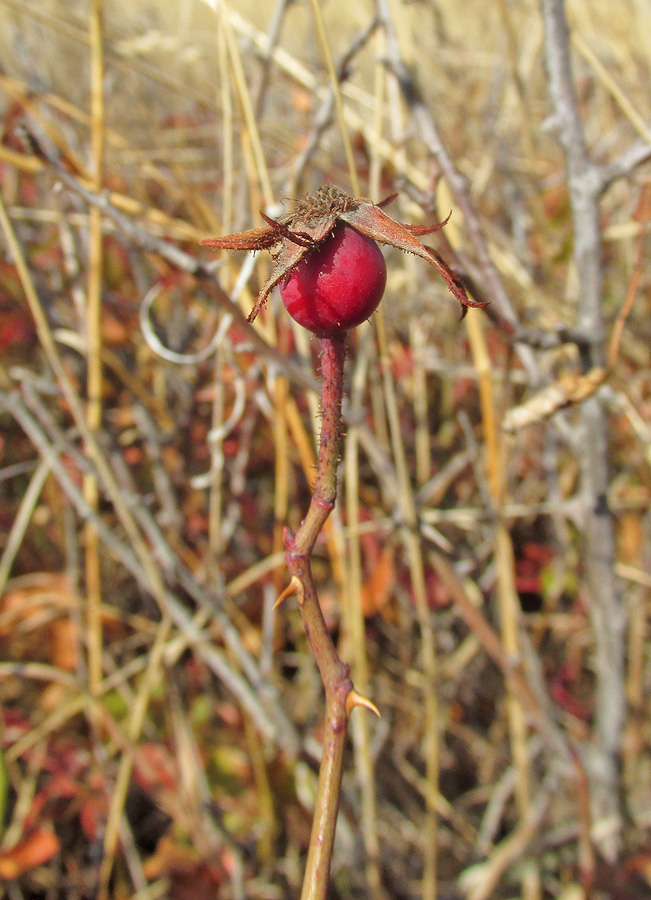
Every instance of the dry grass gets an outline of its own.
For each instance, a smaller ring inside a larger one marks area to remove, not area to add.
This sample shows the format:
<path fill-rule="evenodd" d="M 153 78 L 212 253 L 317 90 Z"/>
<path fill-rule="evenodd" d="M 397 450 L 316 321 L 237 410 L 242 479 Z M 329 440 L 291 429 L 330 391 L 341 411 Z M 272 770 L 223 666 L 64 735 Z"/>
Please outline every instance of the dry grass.
<path fill-rule="evenodd" d="M 7 250 L 0 261 L 0 538 L 0 872 L 8 897 L 282 897 L 299 895 L 313 801 L 322 721 L 322 688 L 292 601 L 271 609 L 285 582 L 281 530 L 299 523 L 308 503 L 319 417 L 312 368 L 319 348 L 291 325 L 275 297 L 254 332 L 242 321 L 270 267 L 268 258 L 210 257 L 197 246 L 199 238 L 260 225 L 258 211 L 330 181 L 376 199 L 399 190 L 394 214 L 403 221 L 426 222 L 454 213 L 436 248 L 467 271 L 501 316 L 508 310 L 549 349 L 514 346 L 498 323 L 472 311 L 463 324 L 443 284 L 416 259 L 391 252 L 383 311 L 350 342 L 348 423 L 339 506 L 327 528 L 314 566 L 325 614 L 358 686 L 380 707 L 380 722 L 355 712 L 332 874 L 332 897 L 553 898 L 597 897 L 642 898 L 650 891 L 648 831 L 651 818 L 650 718 L 651 424 L 648 163 L 627 169 L 601 200 L 606 335 L 627 317 L 609 367 L 581 384 L 578 346 L 556 336 L 575 325 L 579 288 L 571 255 L 575 243 L 563 152 L 552 127 L 539 4 L 418 2 L 387 1 L 396 31 L 371 30 L 373 3 L 322 3 L 323 21 L 335 68 L 353 48 L 339 99 L 334 95 L 312 3 L 289 3 L 271 47 L 267 36 L 281 3 L 107 3 L 93 40 L 89 3 L 0 1 L 0 193 Z M 576 92 L 590 154 L 605 166 L 651 134 L 649 12 L 643 3 L 576 0 L 569 5 Z M 585 449 L 578 398 L 598 392 L 606 417 L 619 610 L 626 616 L 622 737 L 615 814 L 594 803 L 601 671 L 594 658 L 612 623 L 595 624 L 587 578 L 585 497 L 580 466 Z M 474 232 L 424 126 L 400 92 L 391 60 L 402 62 L 416 82 L 477 218 Z M 551 381 L 566 409 L 507 434 L 500 423 Z M 142 331 L 139 310 L 153 290 L 152 331 L 181 361 L 163 358 Z M 57 150 L 64 173 L 42 159 L 20 129 Z M 111 208 L 91 208 L 75 184 L 106 191 Z M 130 233 L 115 208 L 141 229 Z M 219 330 L 218 346 L 197 357 Z M 193 270 L 192 257 L 215 267 Z"/>

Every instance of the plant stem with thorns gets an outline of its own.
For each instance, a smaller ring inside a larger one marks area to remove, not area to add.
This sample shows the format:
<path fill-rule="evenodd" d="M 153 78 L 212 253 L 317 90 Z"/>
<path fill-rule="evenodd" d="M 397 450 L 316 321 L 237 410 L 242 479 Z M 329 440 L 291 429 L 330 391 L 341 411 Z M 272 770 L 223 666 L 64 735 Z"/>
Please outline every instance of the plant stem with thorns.
<path fill-rule="evenodd" d="M 335 503 L 337 471 L 341 445 L 342 407 L 345 353 L 345 333 L 335 337 L 322 339 L 322 418 L 317 477 L 307 515 L 296 534 L 286 527 L 284 534 L 287 566 L 291 576 L 290 585 L 280 599 L 291 592 L 297 595 L 306 633 L 325 688 L 326 704 L 323 750 L 316 801 L 301 900 L 321 900 L 326 894 L 338 810 L 344 746 L 349 713 L 357 705 L 373 706 L 354 692 L 349 666 L 340 659 L 327 628 L 318 600 L 310 565 L 310 556 L 316 541 Z"/>
<path fill-rule="evenodd" d="M 306 633 L 324 684 L 326 699 L 325 732 L 314 818 L 301 900 L 321 900 L 325 897 L 336 826 L 347 721 L 352 709 L 359 704 L 377 712 L 376 708 L 353 689 L 349 666 L 341 661 L 327 629 L 317 598 L 310 566 L 310 556 L 318 536 L 335 504 L 337 467 L 340 454 L 346 331 L 368 318 L 378 306 L 386 283 L 386 265 L 376 242 L 420 256 L 437 270 L 464 310 L 487 303 L 469 298 L 462 280 L 433 249 L 424 246 L 418 238 L 439 231 L 449 220 L 429 225 L 400 224 L 383 211 L 396 194 L 376 204 L 365 198 L 353 198 L 335 185 L 325 185 L 296 204 L 295 210 L 276 221 L 261 213 L 266 226 L 202 241 L 205 245 L 232 250 L 270 250 L 274 263 L 274 269 L 259 293 L 248 320 L 253 322 L 273 288 L 278 285 L 288 313 L 300 324 L 322 339 L 322 421 L 317 478 L 307 516 L 296 534 L 286 528 L 284 532 L 285 557 L 291 578 L 278 603 L 291 594 L 297 594 Z M 433 894 L 435 875 L 431 866 L 429 880 Z"/>

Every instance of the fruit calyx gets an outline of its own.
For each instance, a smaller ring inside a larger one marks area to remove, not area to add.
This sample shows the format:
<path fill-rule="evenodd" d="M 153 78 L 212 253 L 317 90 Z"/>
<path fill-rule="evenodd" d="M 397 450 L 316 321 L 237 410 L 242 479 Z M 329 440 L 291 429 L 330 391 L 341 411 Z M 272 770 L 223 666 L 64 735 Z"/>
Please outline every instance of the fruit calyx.
<path fill-rule="evenodd" d="M 344 223 L 373 242 L 384 243 L 420 257 L 435 267 L 463 308 L 486 306 L 488 301 L 478 302 L 469 298 L 462 280 L 434 250 L 423 245 L 418 237 L 440 230 L 448 220 L 432 225 L 404 225 L 395 221 L 382 210 L 394 199 L 395 194 L 376 205 L 366 198 L 353 198 L 336 186 L 326 185 L 299 201 L 294 211 L 274 220 L 262 214 L 266 223 L 264 227 L 221 237 L 208 239 L 201 242 L 206 245 L 234 250 L 241 249 L 249 250 L 270 249 L 275 265 L 271 275 L 258 295 L 247 321 L 253 322 L 274 286 L 285 283 L 300 264 L 330 239 L 337 223 Z"/>

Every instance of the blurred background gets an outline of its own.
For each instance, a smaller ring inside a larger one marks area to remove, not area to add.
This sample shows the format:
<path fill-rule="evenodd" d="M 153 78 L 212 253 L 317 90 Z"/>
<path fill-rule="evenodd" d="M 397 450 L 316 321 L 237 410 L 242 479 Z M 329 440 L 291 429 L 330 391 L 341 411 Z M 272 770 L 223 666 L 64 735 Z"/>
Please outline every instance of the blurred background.
<path fill-rule="evenodd" d="M 651 211 L 650 4 L 644 0 L 497 0 L 376 0 L 234 0 L 109 3 L 68 0 L 0 0 L 0 796 L 0 893 L 9 898 L 278 898 L 299 895 L 314 802 L 323 725 L 323 691 L 294 599 L 272 609 L 286 582 L 281 528 L 298 525 L 308 506 L 319 430 L 318 341 L 290 321 L 275 293 L 253 327 L 244 321 L 271 267 L 269 255 L 209 251 L 200 239 L 258 227 L 325 182 L 376 201 L 398 192 L 389 212 L 399 221 L 429 225 L 453 213 L 446 228 L 426 239 L 490 306 L 464 317 L 437 273 L 414 257 L 386 250 L 389 275 L 381 310 L 350 338 L 339 502 L 315 550 L 314 571 L 326 621 L 358 688 L 379 707 L 381 720 L 359 710 L 351 718 L 330 891 L 332 898 L 641 898 L 651 896 L 650 612 L 651 566 L 651 426 L 649 222 Z"/>

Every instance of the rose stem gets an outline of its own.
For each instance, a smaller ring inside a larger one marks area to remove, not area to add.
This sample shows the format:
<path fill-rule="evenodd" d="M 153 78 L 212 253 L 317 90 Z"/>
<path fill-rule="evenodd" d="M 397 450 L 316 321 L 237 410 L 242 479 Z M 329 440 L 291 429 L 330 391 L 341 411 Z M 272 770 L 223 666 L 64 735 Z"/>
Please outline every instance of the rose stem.
<path fill-rule="evenodd" d="M 315 809 L 301 900 L 322 900 L 326 894 L 338 809 L 347 718 L 346 700 L 353 686 L 349 676 L 349 666 L 341 661 L 328 631 L 319 603 L 312 575 L 309 558 L 318 536 L 335 504 L 342 429 L 341 411 L 342 407 L 345 353 L 345 335 L 322 339 L 322 422 L 318 461 L 318 471 L 308 512 L 296 535 L 287 527 L 284 533 L 287 566 L 298 598 L 305 630 L 325 688 L 326 705 L 323 747 Z"/>

